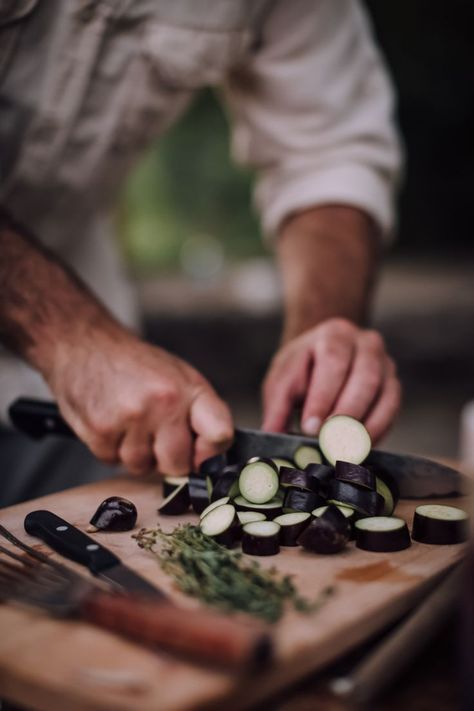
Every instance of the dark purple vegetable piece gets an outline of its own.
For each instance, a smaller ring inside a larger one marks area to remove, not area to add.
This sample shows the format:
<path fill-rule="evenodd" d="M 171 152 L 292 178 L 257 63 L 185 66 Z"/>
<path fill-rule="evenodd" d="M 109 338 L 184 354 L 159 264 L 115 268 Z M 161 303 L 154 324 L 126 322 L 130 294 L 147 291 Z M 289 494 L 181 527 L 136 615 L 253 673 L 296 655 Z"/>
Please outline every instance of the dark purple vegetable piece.
<path fill-rule="evenodd" d="M 356 546 L 361 549 L 373 552 L 394 552 L 408 548 L 411 544 L 410 535 L 406 523 L 402 520 L 395 517 L 380 516 L 382 517 L 363 518 L 354 525 L 355 533 Z M 392 527 L 387 528 L 382 525 L 388 518 L 392 523 Z M 383 522 L 377 529 L 377 519 Z"/>
<path fill-rule="evenodd" d="M 312 464 L 307 465 L 304 471 L 317 480 L 319 484 L 320 488 L 319 490 L 321 494 L 326 494 L 329 483 L 334 477 L 334 468 L 330 466 L 322 464 L 316 464 L 312 463 Z"/>
<path fill-rule="evenodd" d="M 279 533 L 280 527 L 272 521 L 262 521 L 247 524 L 243 527 L 242 542 L 242 551 L 248 555 L 261 556 L 268 556 L 278 554 L 280 549 L 279 538 Z"/>
<path fill-rule="evenodd" d="M 112 496 L 104 500 L 99 506 L 89 522 L 96 528 L 103 531 L 111 531 L 115 532 L 128 531 L 133 529 L 136 523 L 137 517 L 137 510 L 135 505 L 130 501 L 124 498 L 116 496 Z"/>
<path fill-rule="evenodd" d="M 177 477 L 165 476 L 163 480 L 163 496 L 164 498 L 168 497 L 170 493 L 183 483 L 184 481 L 188 481 L 188 477 Z"/>
<path fill-rule="evenodd" d="M 163 515 L 180 515 L 185 513 L 189 510 L 190 502 L 188 483 L 184 482 L 181 486 L 176 488 L 162 503 L 158 510 L 159 513 Z"/>
<path fill-rule="evenodd" d="M 211 502 L 215 501 L 226 496 L 234 497 L 239 494 L 238 483 L 238 474 L 234 472 L 223 472 L 218 476 L 214 478 L 212 493 L 211 498 Z"/>
<path fill-rule="evenodd" d="M 328 502 L 334 500 L 342 504 L 346 504 L 365 516 L 376 516 L 383 513 L 385 505 L 383 497 L 375 491 L 364 489 L 353 484 L 335 479 L 329 483 L 328 494 Z"/>
<path fill-rule="evenodd" d="M 375 490 L 376 480 L 375 474 L 367 468 L 363 466 L 339 460 L 335 463 L 335 479 L 350 483 L 368 489 L 372 491 Z"/>
<path fill-rule="evenodd" d="M 201 473 L 192 472 L 189 476 L 188 485 L 189 497 L 192 508 L 195 513 L 199 514 L 209 505 L 210 501 L 206 476 Z"/>
<path fill-rule="evenodd" d="M 319 506 L 323 505 L 325 503 L 325 499 L 320 495 L 311 491 L 304 489 L 288 488 L 286 492 L 283 504 L 283 511 L 286 513 L 293 511 L 298 511 L 309 512 L 309 513 Z"/>
<path fill-rule="evenodd" d="M 210 476 L 211 480 L 214 482 L 215 477 L 219 476 L 223 470 L 227 465 L 227 457 L 225 453 L 223 454 L 219 454 L 207 459 L 200 465 L 199 472 L 202 475 L 206 476 Z"/>
<path fill-rule="evenodd" d="M 301 534 L 309 524 L 311 520 L 311 515 L 304 512 L 294 512 L 292 513 L 282 514 L 274 519 L 274 522 L 280 525 L 279 537 L 280 545 L 287 547 L 298 546 L 298 539 Z"/>
<path fill-rule="evenodd" d="M 342 512 L 335 506 L 329 505 L 326 511 L 321 516 L 314 518 L 299 537 L 298 542 L 302 547 L 313 552 L 323 554 L 332 554 L 340 552 L 346 545 L 350 539 L 351 535 L 351 525 Z"/>
<path fill-rule="evenodd" d="M 436 504 L 419 505 L 415 510 L 412 531 L 412 539 L 422 543 L 440 545 L 449 545 L 461 543 L 467 540 L 469 536 L 469 521 L 467 513 L 457 507 L 447 506 Z M 451 510 L 458 512 L 458 518 L 446 517 L 443 510 Z"/>
<path fill-rule="evenodd" d="M 282 466 L 279 471 L 280 477 L 280 485 L 283 487 L 294 487 L 311 491 L 318 493 L 320 492 L 321 484 L 318 480 L 305 471 L 293 468 Z"/>
<path fill-rule="evenodd" d="M 233 503 L 238 511 L 249 511 L 263 513 L 267 519 L 271 520 L 282 514 L 282 501 L 278 498 L 264 504 L 256 504 L 249 502 L 242 496 L 237 496 Z"/>

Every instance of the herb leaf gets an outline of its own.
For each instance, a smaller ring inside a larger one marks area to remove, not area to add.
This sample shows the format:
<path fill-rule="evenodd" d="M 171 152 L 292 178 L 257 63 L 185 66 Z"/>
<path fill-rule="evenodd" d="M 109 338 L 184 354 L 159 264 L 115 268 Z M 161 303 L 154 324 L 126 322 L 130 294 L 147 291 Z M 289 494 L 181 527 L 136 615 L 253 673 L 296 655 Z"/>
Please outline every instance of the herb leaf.
<path fill-rule="evenodd" d="M 329 586 L 312 602 L 300 596 L 289 576 L 281 576 L 276 569 L 265 570 L 255 561 L 248 561 L 238 552 L 228 550 L 200 531 L 199 527 L 187 524 L 177 528 L 169 534 L 163 532 L 161 528 L 151 529 L 141 529 L 134 537 L 141 548 L 148 550 L 156 556 L 162 569 L 170 576 L 181 591 L 199 599 L 209 605 L 228 612 L 241 611 L 273 623 L 280 619 L 284 611 L 285 603 L 289 603 L 299 612 L 310 613 L 316 611 L 334 591 Z"/>

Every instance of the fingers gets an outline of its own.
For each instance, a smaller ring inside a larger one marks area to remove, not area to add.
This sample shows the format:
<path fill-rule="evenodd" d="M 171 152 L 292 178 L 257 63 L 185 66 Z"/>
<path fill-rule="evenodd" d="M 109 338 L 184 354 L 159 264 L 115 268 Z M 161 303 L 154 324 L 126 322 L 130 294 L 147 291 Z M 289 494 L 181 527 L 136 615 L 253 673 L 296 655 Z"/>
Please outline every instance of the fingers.
<path fill-rule="evenodd" d="M 211 388 L 206 387 L 199 390 L 191 405 L 190 412 L 190 426 L 196 436 L 194 447 L 194 465 L 198 466 L 206 459 L 226 450 L 232 442 L 234 431 L 232 417 L 227 406 Z"/>
<path fill-rule="evenodd" d="M 155 440 L 153 448 L 158 470 L 161 474 L 176 476 L 186 475 L 191 471 L 193 459 L 193 438 L 187 423 L 183 421 L 182 424 L 165 424 L 159 430 Z"/>
<path fill-rule="evenodd" d="M 301 423 L 302 429 L 306 434 L 312 436 L 318 433 L 321 423 L 331 412 L 348 375 L 351 365 L 354 349 L 354 342 L 352 338 L 339 336 L 329 341 L 322 341 L 316 345 L 315 362 L 303 410 Z"/>
<path fill-rule="evenodd" d="M 382 436 L 386 434 L 392 424 L 394 419 L 400 408 L 401 402 L 401 386 L 396 374 L 395 368 L 393 363 L 389 358 L 389 363 L 385 380 L 378 399 L 372 410 L 365 421 L 365 425 L 371 437 L 373 443 L 376 443 Z"/>
<path fill-rule="evenodd" d="M 119 458 L 129 473 L 136 475 L 145 474 L 153 468 L 155 463 L 152 447 L 152 438 L 148 430 L 143 423 L 134 423 L 129 426 L 123 437 L 118 450 Z"/>
<path fill-rule="evenodd" d="M 382 387 L 385 377 L 386 365 L 388 360 L 385 354 L 383 339 L 379 334 L 373 331 L 364 331 L 358 339 L 354 358 L 349 376 L 331 414 L 342 414 L 349 415 L 359 420 L 363 421 L 368 411 L 375 401 Z"/>
<path fill-rule="evenodd" d="M 271 367 L 263 388 L 263 417 L 262 430 L 270 432 L 285 432 L 295 404 L 303 398 L 307 385 L 311 363 L 311 351 L 305 350 L 293 354 L 286 358 L 275 360 Z"/>

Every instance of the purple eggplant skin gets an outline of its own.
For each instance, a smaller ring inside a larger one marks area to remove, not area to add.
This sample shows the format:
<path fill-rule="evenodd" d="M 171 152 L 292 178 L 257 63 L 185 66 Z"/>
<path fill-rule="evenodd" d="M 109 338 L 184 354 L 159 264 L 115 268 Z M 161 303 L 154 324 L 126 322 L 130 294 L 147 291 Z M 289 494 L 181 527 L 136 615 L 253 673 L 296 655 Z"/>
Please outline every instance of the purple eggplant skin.
<path fill-rule="evenodd" d="M 394 552 L 408 548 L 411 544 L 411 538 L 406 524 L 403 528 L 385 532 L 381 534 L 377 532 L 355 528 L 355 533 L 356 547 L 371 552 Z"/>
<path fill-rule="evenodd" d="M 137 518 L 137 510 L 135 505 L 130 501 L 124 498 L 116 496 L 111 496 L 104 500 L 99 506 L 90 520 L 90 524 L 99 530 L 114 532 L 120 532 L 132 530 L 135 526 Z"/>
<path fill-rule="evenodd" d="M 220 475 L 215 478 L 213 482 L 213 486 L 211 498 L 211 502 L 219 500 L 219 499 L 229 495 L 230 495 L 231 488 L 235 486 L 238 479 L 238 475 L 235 472 L 229 473 L 222 472 Z"/>
<path fill-rule="evenodd" d="M 465 542 L 469 536 L 469 524 L 468 519 L 456 520 L 443 520 L 431 518 L 420 514 L 415 511 L 412 530 L 412 539 L 420 543 L 439 545 L 450 545 Z"/>
<path fill-rule="evenodd" d="M 364 466 L 358 465 L 339 460 L 335 463 L 335 479 L 347 482 L 374 491 L 376 487 L 376 480 L 375 473 Z"/>
<path fill-rule="evenodd" d="M 328 500 L 335 500 L 343 504 L 345 503 L 356 509 L 357 512 L 367 516 L 377 516 L 383 513 L 385 505 L 385 501 L 382 496 L 375 491 L 371 491 L 357 486 L 357 485 L 342 481 L 334 478 L 329 484 L 328 493 Z"/>
<path fill-rule="evenodd" d="M 280 485 L 286 487 L 294 487 L 311 491 L 317 494 L 320 493 L 321 483 L 307 472 L 297 469 L 284 466 L 280 468 Z"/>
<path fill-rule="evenodd" d="M 194 472 L 189 475 L 188 486 L 189 497 L 191 506 L 194 512 L 199 515 L 209 504 L 210 502 L 207 486 L 206 476 L 201 473 L 196 473 Z"/>
<path fill-rule="evenodd" d="M 297 511 L 310 512 L 309 513 L 318 507 L 325 504 L 325 499 L 321 495 L 305 489 L 288 488 L 286 492 L 283 504 L 283 511 L 286 512 Z"/>
<path fill-rule="evenodd" d="M 279 537 L 278 533 L 272 536 L 257 536 L 244 531 L 242 537 L 242 550 L 246 555 L 261 556 L 269 556 L 278 554 L 280 550 Z"/>
<path fill-rule="evenodd" d="M 298 539 L 298 544 L 304 548 L 313 552 L 323 554 L 332 554 L 340 552 L 347 544 L 351 536 L 351 526 L 349 522 L 339 510 L 336 506 L 329 505 L 327 511 L 321 516 L 317 518 L 313 518 Z"/>
<path fill-rule="evenodd" d="M 213 537 L 216 542 L 228 548 L 233 548 L 241 540 L 242 536 L 242 526 L 237 516 L 236 516 L 230 527 L 225 531 L 218 535 Z"/>
<path fill-rule="evenodd" d="M 329 483 L 334 477 L 334 468 L 324 464 L 311 463 L 306 466 L 304 471 L 310 475 L 310 476 L 318 481 L 320 487 L 319 491 L 322 495 L 326 495 Z"/>
<path fill-rule="evenodd" d="M 158 509 L 159 514 L 164 515 L 180 515 L 185 513 L 189 510 L 190 502 L 189 485 L 187 484 L 180 489 L 173 498 L 163 503 Z"/>
<path fill-rule="evenodd" d="M 300 536 L 307 527 L 311 521 L 311 518 L 308 518 L 307 520 L 295 525 L 289 526 L 281 526 L 279 534 L 279 541 L 281 546 L 286 547 L 295 547 L 299 545 L 298 540 Z"/>

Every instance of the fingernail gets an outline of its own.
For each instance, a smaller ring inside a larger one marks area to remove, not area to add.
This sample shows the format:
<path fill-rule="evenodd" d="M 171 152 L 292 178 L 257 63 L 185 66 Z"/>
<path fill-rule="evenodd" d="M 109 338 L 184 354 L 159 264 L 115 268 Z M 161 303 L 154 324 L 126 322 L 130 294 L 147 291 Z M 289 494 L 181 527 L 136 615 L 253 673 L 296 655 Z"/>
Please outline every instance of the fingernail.
<path fill-rule="evenodd" d="M 308 435 L 316 435 L 319 431 L 321 424 L 321 419 L 317 417 L 313 416 L 314 417 L 310 417 L 303 422 L 302 425 L 303 432 Z"/>

